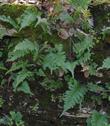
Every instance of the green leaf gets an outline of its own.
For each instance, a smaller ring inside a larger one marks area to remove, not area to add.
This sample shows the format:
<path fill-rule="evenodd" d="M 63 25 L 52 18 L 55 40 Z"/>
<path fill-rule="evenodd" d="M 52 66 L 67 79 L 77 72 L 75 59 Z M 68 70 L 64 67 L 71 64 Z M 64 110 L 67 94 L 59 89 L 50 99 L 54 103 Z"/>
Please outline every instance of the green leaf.
<path fill-rule="evenodd" d="M 16 22 L 9 16 L 1 15 L 0 17 L 0 21 L 8 23 L 14 27 L 16 29 L 18 29 L 18 26 Z"/>
<path fill-rule="evenodd" d="M 1 71 L 6 70 L 7 70 L 2 62 L 0 62 L 0 71 L 3 70 Z"/>
<path fill-rule="evenodd" d="M 66 12 L 62 12 L 59 16 L 60 20 L 65 22 L 69 23 L 73 22 L 73 18 Z"/>
<path fill-rule="evenodd" d="M 27 61 L 20 61 L 13 63 L 11 67 L 7 72 L 6 74 L 7 74 L 14 71 L 18 70 L 22 68 L 26 68 L 27 64 Z"/>
<path fill-rule="evenodd" d="M 78 62 L 77 61 L 75 62 L 66 62 L 65 61 L 64 68 L 71 72 L 71 73 L 74 78 L 74 70 L 76 66 L 77 64 L 78 66 Z"/>
<path fill-rule="evenodd" d="M 97 84 L 89 83 L 87 86 L 89 91 L 90 91 L 94 92 L 99 93 L 103 91 L 105 89 Z"/>
<path fill-rule="evenodd" d="M 31 9 L 33 8 L 29 8 L 27 9 L 26 9 L 19 19 L 19 21 L 18 21 L 20 25 L 20 30 L 26 27 L 31 25 L 32 23 L 36 21 L 37 17 L 38 12 L 37 14 L 36 10 Z"/>
<path fill-rule="evenodd" d="M 44 32 L 46 32 L 50 33 L 50 29 L 49 24 L 46 18 L 42 18 L 39 16 L 37 16 L 37 20 L 38 20 L 35 26 L 36 28 L 38 25 L 42 27 L 40 28 L 42 28 Z"/>
<path fill-rule="evenodd" d="M 92 56 L 91 49 L 92 49 L 94 45 L 93 38 L 90 36 L 85 36 L 87 37 L 83 37 L 85 38 L 80 41 L 74 44 L 74 45 L 73 49 L 76 54 L 76 56 L 80 64 L 84 63 L 91 59 L 91 54 Z"/>
<path fill-rule="evenodd" d="M 74 44 L 74 50 L 76 54 L 80 55 L 83 54 L 87 49 L 89 51 L 93 46 L 94 45 L 92 37 L 88 36 L 86 36 L 86 37 L 77 43 Z"/>
<path fill-rule="evenodd" d="M 27 39 L 24 39 L 22 42 L 18 43 L 15 47 L 14 52 L 19 50 L 22 51 L 20 50 L 24 51 L 22 50 L 27 51 L 35 51 L 36 50 L 37 52 L 38 49 L 36 44 Z"/>
<path fill-rule="evenodd" d="M 80 103 L 83 99 L 87 89 L 85 88 L 87 87 L 81 86 L 75 79 L 72 83 L 72 85 L 70 82 L 69 88 L 70 89 L 66 91 L 64 98 L 64 109 L 63 113 L 67 111 L 69 109 L 75 106 L 75 105 Z"/>
<path fill-rule="evenodd" d="M 12 111 L 10 113 L 12 120 L 17 121 L 15 122 L 19 122 L 22 118 L 22 116 L 20 112 L 16 112 Z"/>
<path fill-rule="evenodd" d="M 21 91 L 27 94 L 33 95 L 33 94 L 30 89 L 29 84 L 28 85 L 27 81 L 26 81 L 22 82 L 22 83 L 17 89 L 17 91 Z"/>
<path fill-rule="evenodd" d="M 27 51 L 22 50 L 18 50 L 16 51 L 11 53 L 11 55 L 10 55 L 8 60 L 6 61 L 14 61 L 25 56 L 26 55 L 30 53 Z"/>
<path fill-rule="evenodd" d="M 23 69 L 25 70 L 23 70 L 18 73 L 16 78 L 13 83 L 13 87 L 16 92 L 17 87 L 22 83 L 22 82 L 30 77 L 32 77 L 32 73 L 30 71 Z"/>
<path fill-rule="evenodd" d="M 52 71 L 58 69 L 58 68 L 62 68 L 64 65 L 66 58 L 65 53 L 61 50 L 63 49 L 62 45 L 60 45 L 56 46 L 53 50 L 49 50 L 51 51 L 46 55 L 44 59 L 43 66 L 44 69 L 48 68 Z"/>
<path fill-rule="evenodd" d="M 99 69 L 105 69 L 103 68 L 107 69 L 110 69 L 110 57 L 109 57 L 105 59 L 104 59 L 102 67 Z"/>
<path fill-rule="evenodd" d="M 39 49 L 39 47 L 37 43 L 34 43 L 27 39 L 24 39 L 24 40 L 16 45 L 13 51 L 10 56 L 8 61 L 14 61 L 20 58 L 25 56 L 31 52 L 33 52 L 34 54 L 34 51 L 37 56 Z"/>
<path fill-rule="evenodd" d="M 87 126 L 108 126 L 108 121 L 106 116 L 96 111 L 93 111 L 92 115 L 91 116 L 87 121 Z"/>
<path fill-rule="evenodd" d="M 91 1 L 92 0 L 70 0 L 73 6 L 75 6 L 77 8 L 82 7 L 80 8 L 87 9 Z"/>
<path fill-rule="evenodd" d="M 0 39 L 4 38 L 3 37 L 7 32 L 5 28 L 0 28 Z"/>

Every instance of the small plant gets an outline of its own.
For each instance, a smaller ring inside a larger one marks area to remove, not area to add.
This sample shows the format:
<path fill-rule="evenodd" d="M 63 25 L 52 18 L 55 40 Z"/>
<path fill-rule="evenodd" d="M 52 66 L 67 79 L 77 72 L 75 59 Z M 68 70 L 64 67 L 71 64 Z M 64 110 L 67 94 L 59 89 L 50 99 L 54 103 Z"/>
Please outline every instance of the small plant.
<path fill-rule="evenodd" d="M 20 112 L 17 112 L 11 111 L 9 115 L 10 116 L 6 116 L 0 119 L 0 124 L 2 124 L 8 126 L 15 126 L 13 125 L 18 126 L 24 126 L 24 121 L 22 120 L 22 116 Z"/>
<path fill-rule="evenodd" d="M 87 122 L 87 126 L 109 126 L 110 124 L 109 125 L 108 120 L 106 116 L 107 115 L 104 115 L 96 111 L 93 111 L 91 116 L 92 117 L 88 118 Z"/>

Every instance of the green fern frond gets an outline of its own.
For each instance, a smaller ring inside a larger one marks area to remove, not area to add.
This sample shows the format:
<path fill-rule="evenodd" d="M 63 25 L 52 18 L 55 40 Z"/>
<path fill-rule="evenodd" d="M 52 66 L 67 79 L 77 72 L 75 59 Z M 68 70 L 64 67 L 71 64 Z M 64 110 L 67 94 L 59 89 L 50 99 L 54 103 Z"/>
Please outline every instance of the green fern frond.
<path fill-rule="evenodd" d="M 25 69 L 27 65 L 27 61 L 19 61 L 17 62 L 12 64 L 11 68 L 8 70 L 6 74 L 7 74 L 14 71 L 18 70 L 22 68 L 23 69 L 24 67 Z"/>
<path fill-rule="evenodd" d="M 87 35 L 84 39 L 79 42 L 74 44 L 74 49 L 75 53 L 79 55 L 80 53 L 80 55 L 84 53 L 86 50 L 90 50 L 94 45 L 92 38 L 93 37 L 88 36 Z"/>
<path fill-rule="evenodd" d="M 16 29 L 18 29 L 18 26 L 16 22 L 9 16 L 1 15 L 0 17 L 0 21 L 8 23 Z"/>
<path fill-rule="evenodd" d="M 92 83 L 88 83 L 87 87 L 89 91 L 97 93 L 98 92 L 99 93 L 103 91 L 104 89 L 104 88 L 97 84 L 95 84 L 91 82 Z"/>
<path fill-rule="evenodd" d="M 19 50 L 11 53 L 13 54 L 10 56 L 9 57 L 8 61 L 14 61 L 25 56 L 25 55 L 29 54 L 29 52 L 21 50 Z"/>
<path fill-rule="evenodd" d="M 66 91 L 64 98 L 64 109 L 63 113 L 67 111 L 69 109 L 73 107 L 77 104 L 78 104 L 82 101 L 87 90 L 87 88 L 83 86 L 81 86 L 75 79 L 72 84 L 69 85 L 69 89 L 70 90 Z"/>
<path fill-rule="evenodd" d="M 54 49 L 53 50 L 49 50 L 51 51 L 45 56 L 43 64 L 44 69 L 48 68 L 52 71 L 58 69 L 59 67 L 62 68 L 65 62 L 66 58 L 65 53 L 62 51 L 63 49 L 62 45 L 56 45 Z"/>
<path fill-rule="evenodd" d="M 30 78 L 28 77 L 32 77 L 32 72 L 29 71 L 25 69 L 23 70 L 19 72 L 18 72 L 17 76 L 14 81 L 13 84 L 14 89 L 16 92 L 17 87 L 25 80 Z"/>
<path fill-rule="evenodd" d="M 110 69 L 110 57 L 109 57 L 105 59 L 104 59 L 102 67 L 98 69 L 105 69 L 103 68 L 108 69 Z"/>
<path fill-rule="evenodd" d="M 89 4 L 90 4 L 91 0 L 70 0 L 70 1 L 76 8 L 79 7 L 84 8 L 82 9 L 87 9 Z"/>
<path fill-rule="evenodd" d="M 20 25 L 20 30 L 26 27 L 31 25 L 32 23 L 36 21 L 37 17 L 38 14 L 36 10 L 31 8 L 27 8 L 29 9 L 26 9 L 19 19 L 18 20 L 18 21 Z"/>
<path fill-rule="evenodd" d="M 14 52 L 19 50 L 19 51 L 23 50 L 28 51 L 34 51 L 38 49 L 37 47 L 38 46 L 34 44 L 34 43 L 27 39 L 24 40 L 16 45 L 14 51 Z"/>
<path fill-rule="evenodd" d="M 92 115 L 91 116 L 87 121 L 87 126 L 108 126 L 109 125 L 108 122 L 107 117 L 104 115 L 96 111 L 93 111 Z"/>
<path fill-rule="evenodd" d="M 51 34 L 50 31 L 49 23 L 48 22 L 46 18 L 41 18 L 41 16 L 37 16 L 37 22 L 35 26 L 35 27 L 40 26 L 41 26 L 41 27 L 46 34 L 47 31 L 50 35 Z"/>
<path fill-rule="evenodd" d="M 91 52 L 91 48 L 93 48 L 94 44 L 93 39 L 92 41 L 92 37 L 88 36 L 86 36 L 83 40 L 79 42 L 74 44 L 73 50 L 75 51 L 77 59 L 79 60 L 77 61 L 81 64 L 82 63 L 88 62 L 86 61 L 90 60 L 92 53 Z"/>
<path fill-rule="evenodd" d="M 22 82 L 22 83 L 17 89 L 17 91 L 21 91 L 27 94 L 33 95 L 33 93 L 32 93 L 28 83 L 29 82 L 26 81 Z"/>
<path fill-rule="evenodd" d="M 39 48 L 37 44 L 38 43 L 34 43 L 27 39 L 26 39 L 16 45 L 13 51 L 11 56 L 10 57 L 8 61 L 14 61 L 20 58 L 25 56 L 31 52 L 35 52 L 37 56 Z"/>

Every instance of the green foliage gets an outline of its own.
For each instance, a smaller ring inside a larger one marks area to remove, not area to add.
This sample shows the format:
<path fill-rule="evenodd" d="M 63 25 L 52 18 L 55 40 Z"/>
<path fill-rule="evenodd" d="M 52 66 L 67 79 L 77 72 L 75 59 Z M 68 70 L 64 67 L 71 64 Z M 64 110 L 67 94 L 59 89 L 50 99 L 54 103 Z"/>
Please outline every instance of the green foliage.
<path fill-rule="evenodd" d="M 105 59 L 104 59 L 102 67 L 99 69 L 105 69 L 103 68 L 107 69 L 110 69 L 110 57 L 109 57 Z"/>
<path fill-rule="evenodd" d="M 86 88 L 80 85 L 79 84 L 75 79 L 74 81 L 72 80 L 73 81 L 69 83 L 69 89 L 70 90 L 66 91 L 64 99 L 64 109 L 63 113 L 72 107 L 73 107 L 77 104 L 81 103 L 81 102 L 83 99 L 86 92 Z"/>
<path fill-rule="evenodd" d="M 2 124 L 8 126 L 14 126 L 12 125 L 19 126 L 24 126 L 24 121 L 22 120 L 22 116 L 20 112 L 10 111 L 10 115 L 8 116 L 4 116 L 4 117 L 0 119 L 0 124 Z"/>
<path fill-rule="evenodd" d="M 36 52 L 36 56 L 38 52 L 38 45 L 35 43 L 34 43 L 27 39 L 24 40 L 16 45 L 13 51 L 11 57 L 10 55 L 9 61 L 14 61 L 29 54 L 33 52 Z"/>
<path fill-rule="evenodd" d="M 48 68 L 52 71 L 51 72 L 54 70 L 59 69 L 57 68 L 62 68 L 64 64 L 66 59 L 65 55 L 65 51 L 64 53 L 62 45 L 55 45 L 55 48 L 54 49 L 50 49 L 48 54 L 45 56 L 43 64 L 44 69 Z"/>
<path fill-rule="evenodd" d="M 18 26 L 16 22 L 15 23 L 15 19 L 14 21 L 10 16 L 0 15 L 0 21 L 8 23 L 16 29 L 18 28 Z"/>
<path fill-rule="evenodd" d="M 104 89 L 104 88 L 97 84 L 89 83 L 87 86 L 89 91 L 93 92 L 98 93 L 102 92 Z"/>
<path fill-rule="evenodd" d="M 0 27 L 0 39 L 4 38 L 3 37 L 6 33 L 6 28 L 4 28 Z"/>
<path fill-rule="evenodd" d="M 104 115 L 96 111 L 93 111 L 92 115 L 91 116 L 87 121 L 87 126 L 108 126 L 109 125 L 108 122 L 107 117 Z"/>
<path fill-rule="evenodd" d="M 22 13 L 21 11 L 18 18 L 17 14 L 15 20 L 10 14 L 4 15 L 0 15 L 0 77 L 1 87 L 5 89 L 5 85 L 10 91 L 13 87 L 13 93 L 19 92 L 19 96 L 21 92 L 31 95 L 35 95 L 31 91 L 31 85 L 33 80 L 34 83 L 39 83 L 43 88 L 45 90 L 52 94 L 57 92 L 57 88 L 64 92 L 65 89 L 69 87 L 69 89 L 65 91 L 64 98 L 64 107 L 63 114 L 70 109 L 83 102 L 88 102 L 88 97 L 84 94 L 89 94 L 91 100 L 93 96 L 97 99 L 109 99 L 109 83 L 101 83 L 105 78 L 98 76 L 98 70 L 103 69 L 110 69 L 110 59 L 109 57 L 103 61 L 102 67 L 98 67 L 101 65 L 95 59 L 95 50 L 96 42 L 99 36 L 95 30 L 95 26 L 92 26 L 93 22 L 90 20 L 95 16 L 90 13 L 89 7 L 91 4 L 91 0 L 68 0 L 71 3 L 58 5 L 54 2 L 54 7 L 50 4 L 53 4 L 49 1 L 38 9 L 34 7 L 28 6 Z M 3 117 L 0 121 L 0 123 L 5 125 L 12 126 L 14 125 L 19 126 L 24 126 L 24 121 L 22 121 L 22 115 L 18 112 L 10 112 L 10 115 Z M 108 126 L 108 122 L 105 116 L 95 111 L 94 111 L 89 119 L 88 118 L 87 125 L 90 126 Z M 106 35 L 109 35 L 109 27 L 103 29 L 99 34 L 103 35 L 105 40 Z M 0 107 L 2 107 L 4 102 L 0 98 Z M 18 31 L 15 34 L 11 34 L 12 30 Z M 44 10 L 39 11 L 39 10 L 45 7 L 45 13 Z M 76 71 L 76 66 L 81 69 Z M 101 85 L 97 81 L 93 78 L 97 78 Z M 98 93 L 101 96 L 94 96 Z M 36 84 L 35 90 L 38 85 Z M 87 97 L 86 101 L 83 100 Z M 58 8 L 55 11 L 54 8 Z M 63 95 L 63 93 L 59 95 Z"/>
<path fill-rule="evenodd" d="M 32 94 L 30 90 L 29 86 L 27 82 L 24 81 L 28 79 L 31 77 L 32 77 L 32 73 L 29 71 L 25 69 L 21 70 L 21 71 L 17 73 L 16 78 L 14 78 L 13 87 L 15 92 L 16 90 L 21 91 L 22 91 L 29 94 Z M 25 89 L 26 89 L 26 90 L 25 91 Z"/>
<path fill-rule="evenodd" d="M 35 26 L 35 27 L 40 26 L 41 26 L 41 27 L 45 33 L 47 33 L 51 34 L 50 31 L 49 23 L 48 22 L 46 18 L 41 18 L 41 16 L 37 16 L 37 22 Z"/>
<path fill-rule="evenodd" d="M 27 81 L 23 81 L 19 87 L 18 85 L 17 91 L 21 91 L 27 94 L 33 95 L 33 94 L 30 89 L 29 85 Z"/>
<path fill-rule="evenodd" d="M 19 25 L 20 23 L 20 30 L 26 27 L 31 25 L 31 24 L 37 20 L 37 13 L 38 15 L 37 10 L 30 8 L 28 8 L 28 10 L 27 8 L 18 20 Z"/>
<path fill-rule="evenodd" d="M 7 72 L 7 74 L 11 72 L 13 72 L 20 69 L 26 68 L 28 64 L 27 65 L 27 61 L 20 61 L 13 63 L 11 67 Z"/>
<path fill-rule="evenodd" d="M 89 4 L 90 4 L 91 0 L 76 0 L 78 1 L 74 0 L 70 0 L 72 4 L 76 6 L 76 7 L 80 7 L 84 9 L 87 9 Z"/>
<path fill-rule="evenodd" d="M 85 36 L 83 40 L 80 41 L 82 42 L 76 43 L 75 42 L 73 49 L 77 55 L 77 59 L 78 59 L 80 63 L 84 63 L 88 61 L 89 60 L 90 60 L 92 52 L 91 54 L 91 48 L 93 48 L 94 42 L 93 44 L 92 37 L 88 36 L 87 36 L 86 37 Z"/>

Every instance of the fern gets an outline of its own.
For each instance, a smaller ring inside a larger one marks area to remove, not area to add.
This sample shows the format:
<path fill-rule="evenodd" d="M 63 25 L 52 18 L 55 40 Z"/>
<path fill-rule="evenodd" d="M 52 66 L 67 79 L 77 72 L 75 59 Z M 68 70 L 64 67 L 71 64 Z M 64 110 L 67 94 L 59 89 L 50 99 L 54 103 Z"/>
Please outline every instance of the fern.
<path fill-rule="evenodd" d="M 94 44 L 92 40 L 92 37 L 88 36 L 85 37 L 85 38 L 78 43 L 75 43 L 74 46 L 74 50 L 77 55 L 79 55 L 80 58 L 80 55 L 84 53 L 86 50 L 90 50 L 93 46 Z"/>
<path fill-rule="evenodd" d="M 17 62 L 12 64 L 11 68 L 8 70 L 6 74 L 7 74 L 14 71 L 18 70 L 22 68 L 22 69 L 26 68 L 27 64 L 27 61 L 19 61 Z"/>
<path fill-rule="evenodd" d="M 32 77 L 32 73 L 29 71 L 25 69 L 21 70 L 23 71 L 18 72 L 16 77 L 13 83 L 14 90 L 16 91 L 17 87 L 25 80 L 30 78 L 28 77 Z"/>
<path fill-rule="evenodd" d="M 27 8 L 18 20 L 19 25 L 20 23 L 20 30 L 28 26 L 29 26 L 36 21 L 38 13 L 37 12 L 34 8 L 34 11 L 32 8 L 28 8 L 28 10 Z"/>
<path fill-rule="evenodd" d="M 92 115 L 91 116 L 87 121 L 87 126 L 108 126 L 108 121 L 106 116 L 101 114 L 102 113 L 96 112 L 98 111 L 93 111 Z"/>
<path fill-rule="evenodd" d="M 36 45 L 27 39 L 23 40 L 20 44 L 19 42 L 15 47 L 14 52 L 20 50 L 20 51 L 22 50 L 29 51 L 27 50 L 32 51 L 37 50 L 37 46 L 36 48 L 37 45 Z"/>
<path fill-rule="evenodd" d="M 29 55 L 29 52 L 21 50 L 17 50 L 19 51 L 12 52 L 10 56 L 9 54 L 9 59 L 6 61 L 14 61 L 27 55 L 28 53 Z"/>
<path fill-rule="evenodd" d="M 92 0 L 70 0 L 70 1 L 76 8 L 79 7 L 84 8 L 82 9 L 87 9 L 89 4 L 91 1 Z"/>
<path fill-rule="evenodd" d="M 6 32 L 6 28 L 0 27 L 0 39 L 2 39 L 5 34 L 6 36 L 7 30 Z"/>
<path fill-rule="evenodd" d="M 48 22 L 46 18 L 42 18 L 39 16 L 37 16 L 37 22 L 35 26 L 35 27 L 40 26 L 41 26 L 41 27 L 45 33 L 47 33 L 51 34 L 50 31 L 49 23 Z"/>
<path fill-rule="evenodd" d="M 88 62 L 86 61 L 90 60 L 92 53 L 91 52 L 91 48 L 93 48 L 94 44 L 91 37 L 87 36 L 81 41 L 82 42 L 76 43 L 74 45 L 73 50 L 75 51 L 77 59 L 81 65 L 81 63 L 83 63 Z"/>
<path fill-rule="evenodd" d="M 67 111 L 69 109 L 73 107 L 77 104 L 78 104 L 82 101 L 87 90 L 86 87 L 83 86 L 83 87 L 79 84 L 78 83 L 75 79 L 72 83 L 72 85 L 70 82 L 69 89 L 70 90 L 66 91 L 64 98 L 64 109 L 63 113 Z"/>
<path fill-rule="evenodd" d="M 9 61 L 14 61 L 20 58 L 25 56 L 31 52 L 36 52 L 36 56 L 38 54 L 38 50 L 39 48 L 37 44 L 32 42 L 27 39 L 24 40 L 16 45 L 13 51 L 11 57 L 10 55 Z"/>
<path fill-rule="evenodd" d="M 63 49 L 62 45 L 57 45 L 56 44 L 55 49 L 51 50 L 50 51 L 45 57 L 44 59 L 43 66 L 44 69 L 48 68 L 52 71 L 58 69 L 58 68 L 62 68 L 63 64 L 64 65 L 66 58 L 65 53 L 61 50 Z"/>
<path fill-rule="evenodd" d="M 17 91 L 21 91 L 27 94 L 33 95 L 33 93 L 31 91 L 27 81 L 23 81 L 19 87 L 18 86 Z"/>
<path fill-rule="evenodd" d="M 0 17 L 0 21 L 8 23 L 16 29 L 18 29 L 18 25 L 17 25 L 16 21 L 15 21 L 9 16 L 1 15 Z"/>
<path fill-rule="evenodd" d="M 101 66 L 99 69 L 105 69 L 103 68 L 108 69 L 110 69 L 110 57 L 106 58 L 103 62 L 102 68 Z"/>
<path fill-rule="evenodd" d="M 97 84 L 92 83 L 88 83 L 87 88 L 88 86 L 88 90 L 92 92 L 99 93 L 104 91 L 104 88 Z"/>

